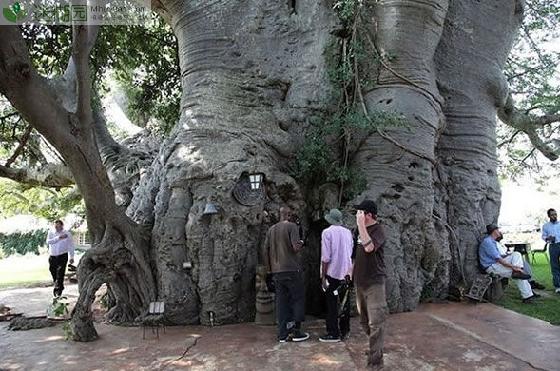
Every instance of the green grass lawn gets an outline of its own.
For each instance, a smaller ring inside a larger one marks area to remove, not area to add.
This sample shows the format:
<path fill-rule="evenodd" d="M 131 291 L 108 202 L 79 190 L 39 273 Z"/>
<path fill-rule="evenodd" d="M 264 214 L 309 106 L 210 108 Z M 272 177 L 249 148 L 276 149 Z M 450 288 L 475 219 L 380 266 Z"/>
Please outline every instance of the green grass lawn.
<path fill-rule="evenodd" d="M 25 256 L 12 256 L 8 258 L 0 260 L 0 289 L 11 287 L 20 287 L 43 283 L 50 283 L 52 280 L 48 268 L 48 256 L 44 255 L 37 256 L 35 255 L 27 255 Z"/>
<path fill-rule="evenodd" d="M 497 304 L 513 311 L 546 321 L 556 325 L 560 325 L 560 295 L 555 293 L 552 281 L 552 277 L 549 264 L 544 254 L 535 254 L 536 262 L 532 265 L 533 271 L 533 279 L 546 286 L 542 297 L 538 299 L 532 304 L 523 304 L 516 284 L 510 281 L 504 296 Z"/>

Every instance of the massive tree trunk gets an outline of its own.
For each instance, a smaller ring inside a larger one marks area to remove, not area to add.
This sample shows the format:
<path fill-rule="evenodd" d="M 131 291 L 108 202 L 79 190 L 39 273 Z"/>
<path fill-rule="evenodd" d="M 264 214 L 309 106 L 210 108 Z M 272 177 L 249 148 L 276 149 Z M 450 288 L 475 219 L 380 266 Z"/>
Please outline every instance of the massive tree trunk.
<path fill-rule="evenodd" d="M 64 156 L 87 203 L 89 224 L 96 243 L 80 265 L 80 299 L 74 319 L 77 340 L 94 338 L 90 308 L 94 292 L 102 282 L 109 282 L 116 296 L 115 319 L 130 320 L 141 313 L 151 299 L 165 300 L 167 321 L 177 324 L 252 321 L 255 305 L 254 276 L 264 232 L 275 220 L 280 204 L 290 204 L 313 229 L 305 253 L 310 298 L 320 295 L 317 285 L 319 259 L 318 222 L 324 209 L 338 206 L 336 185 L 302 185 L 287 174 L 311 122 L 335 110 L 334 88 L 330 86 L 325 51 L 330 43 L 349 36 L 332 7 L 335 2 L 310 0 L 282 1 L 275 0 L 215 1 L 163 0 L 157 5 L 178 37 L 183 91 L 180 121 L 172 131 L 149 170 L 143 174 L 125 217 L 115 200 L 95 144 L 91 114 L 83 117 L 64 110 L 53 97 L 50 109 L 28 110 L 25 101 L 46 102 L 52 93 L 35 75 L 9 79 L 2 91 Z M 350 165 L 362 171 L 368 183 L 364 192 L 346 204 L 368 197 L 377 201 L 388 238 L 386 249 L 388 301 L 392 311 L 413 310 L 421 298 L 446 298 L 450 286 L 466 285 L 476 270 L 476 247 L 484 225 L 497 219 L 500 193 L 496 175 L 495 120 L 496 110 L 505 104 L 507 93 L 501 71 L 523 12 L 520 0 L 473 1 L 453 0 L 381 0 L 356 8 L 361 11 L 371 51 L 368 76 L 375 76 L 375 86 L 361 92 L 363 110 L 373 115 L 377 111 L 398 112 L 406 118 L 407 127 L 379 130 L 355 141 Z M 248 174 L 263 173 L 266 193 L 250 190 Z M 208 202 L 218 206 L 218 214 L 204 214 Z M 48 122 L 65 122 L 55 127 L 40 126 L 48 113 Z M 141 224 L 151 227 L 151 238 L 143 238 Z"/>
<path fill-rule="evenodd" d="M 151 173 L 146 177 L 129 210 L 129 215 L 141 223 L 153 223 L 152 242 L 156 257 L 159 295 L 166 301 L 170 319 L 176 323 L 209 323 L 213 311 L 215 323 L 223 323 L 253 320 L 255 308 L 254 277 L 262 235 L 277 213 L 279 205 L 285 203 L 302 212 L 305 206 L 302 193 L 296 181 L 286 174 L 301 138 L 297 138 L 310 115 L 325 109 L 329 89 L 322 54 L 336 21 L 330 8 L 319 2 L 298 3 L 295 9 L 287 2 L 272 0 L 255 0 L 242 3 L 229 1 L 197 2 L 164 2 L 168 13 L 172 15 L 171 24 L 178 39 L 183 89 L 181 120 L 166 142 Z M 267 194 L 261 199 L 243 206 L 231 193 L 238 184 L 248 182 L 248 173 L 264 173 Z M 217 204 L 219 211 L 218 215 L 204 216 L 203 211 L 207 202 Z M 193 264 L 191 269 L 182 268 L 185 261 Z"/>
<path fill-rule="evenodd" d="M 337 206 L 335 200 L 318 203 L 306 197 L 317 191 L 304 188 L 286 174 L 311 117 L 329 112 L 333 104 L 324 55 L 325 49 L 342 28 L 329 2 L 303 1 L 278 1 L 214 2 L 164 1 L 163 6 L 179 41 L 183 94 L 181 120 L 164 146 L 156 163 L 136 194 L 128 214 L 141 223 L 153 223 L 152 240 L 156 260 L 159 295 L 168 302 L 174 323 L 209 323 L 209 312 L 215 312 L 217 323 L 251 320 L 254 309 L 253 278 L 263 231 L 275 220 L 269 217 L 282 202 L 293 205 L 309 224 L 324 208 Z M 476 270 L 476 246 L 485 224 L 496 220 L 499 204 L 494 136 L 495 114 L 505 92 L 501 71 L 520 20 L 521 7 L 514 0 L 481 4 L 477 2 L 392 0 L 377 2 L 373 7 L 361 9 L 371 21 L 369 32 L 383 62 L 377 62 L 377 84 L 372 90 L 363 92 L 368 112 L 383 110 L 400 112 L 407 118 L 407 127 L 369 135 L 354 156 L 352 165 L 365 172 L 368 187 L 357 199 L 371 197 L 380 204 L 380 216 L 388 231 L 387 255 L 389 304 L 392 311 L 414 310 L 421 296 L 446 298 L 450 285 L 466 285 Z M 266 178 L 267 198 L 253 206 L 242 206 L 232 195 L 233 188 L 251 172 L 262 172 Z M 318 265 L 318 239 L 312 237 L 307 245 L 308 279 L 314 281 Z M 219 215 L 203 216 L 207 201 L 219 205 Z M 192 269 L 183 269 L 184 262 L 191 262 Z M 486 24 L 500 30 L 491 32 Z"/>
<path fill-rule="evenodd" d="M 210 310 L 223 322 L 249 319 L 253 310 L 253 294 L 250 288 L 263 221 L 263 210 L 274 211 L 279 202 L 291 203 L 310 218 L 318 209 L 336 204 L 314 204 L 304 197 L 312 190 L 298 188 L 294 180 L 284 175 L 312 115 L 328 111 L 332 103 L 323 54 L 334 30 L 340 27 L 328 2 L 248 1 L 240 8 L 236 2 L 216 1 L 209 4 L 186 2 L 163 2 L 179 41 L 184 93 L 181 121 L 161 153 L 158 164 L 129 211 L 140 220 L 154 222 L 153 241 L 157 256 L 160 295 L 172 301 L 185 322 L 207 322 Z M 393 311 L 414 309 L 423 293 L 427 297 L 446 297 L 450 285 L 465 285 L 476 271 L 476 246 L 485 224 L 496 220 L 499 206 L 494 135 L 496 109 L 503 103 L 505 91 L 501 71 L 520 20 L 521 8 L 516 1 L 496 1 L 489 5 L 476 2 L 395 0 L 377 2 L 374 7 L 360 10 L 370 12 L 372 41 L 382 56 L 394 56 L 378 64 L 377 86 L 364 94 L 368 111 L 387 110 L 405 114 L 408 127 L 370 135 L 354 156 L 352 165 L 364 171 L 369 185 L 359 198 L 370 197 L 379 202 L 381 219 L 388 229 L 387 257 L 389 305 Z M 253 207 L 241 206 L 230 193 L 244 172 L 263 172 L 267 178 L 268 201 Z M 205 221 L 201 213 L 208 200 L 221 206 L 221 213 Z M 308 246 L 311 263 L 317 265 L 317 239 Z M 182 270 L 182 262 L 193 262 L 192 270 Z M 500 31 L 488 30 L 487 23 Z"/>
<path fill-rule="evenodd" d="M 437 215 L 447 222 L 449 254 L 452 258 L 449 266 L 440 268 L 450 271 L 449 285 L 460 286 L 470 282 L 478 270 L 478 245 L 488 224 L 497 222 L 500 206 L 500 190 L 497 173 L 496 134 L 496 111 L 505 105 L 508 97 L 508 86 L 502 71 L 523 16 L 523 0 L 503 1 L 473 2 L 451 1 L 442 38 L 436 57 L 438 84 L 445 99 L 444 109 L 445 125 L 436 149 L 439 163 L 437 185 Z"/>

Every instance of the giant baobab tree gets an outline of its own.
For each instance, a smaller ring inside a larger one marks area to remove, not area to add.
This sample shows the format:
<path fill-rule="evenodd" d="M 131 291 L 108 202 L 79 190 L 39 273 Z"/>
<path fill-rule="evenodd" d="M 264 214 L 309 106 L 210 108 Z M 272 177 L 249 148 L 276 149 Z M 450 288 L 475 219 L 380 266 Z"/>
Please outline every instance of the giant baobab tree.
<path fill-rule="evenodd" d="M 388 235 L 386 251 L 388 302 L 392 311 L 414 310 L 421 297 L 446 297 L 450 286 L 467 285 L 475 272 L 477 244 L 486 224 L 496 221 L 500 203 L 496 151 L 496 114 L 509 108 L 508 87 L 502 71 L 523 17 L 524 1 L 394 0 L 288 1 L 266 0 L 226 1 L 162 0 L 151 3 L 177 37 L 182 92 L 180 118 L 135 186 L 131 201 L 119 204 L 100 154 L 117 147 L 103 128 L 103 121 L 92 107 L 92 88 L 88 58 L 98 32 L 96 27 L 74 26 L 71 55 L 64 75 L 46 78 L 35 71 L 19 27 L 0 26 L 0 90 L 21 115 L 60 152 L 85 200 L 93 247 L 82 258 L 79 268 L 80 297 L 72 320 L 75 340 L 86 341 L 97 338 L 90 309 L 96 290 L 107 282 L 115 299 L 108 316 L 115 321 L 131 321 L 144 313 L 150 300 L 166 301 L 166 320 L 175 324 L 209 323 L 208 313 L 213 312 L 218 323 L 249 321 L 254 314 L 254 277 L 263 235 L 281 203 L 293 206 L 309 232 L 306 255 L 310 283 L 316 274 L 321 213 L 332 206 L 345 208 L 366 197 L 376 200 Z M 251 192 L 249 174 L 262 174 L 265 192 Z M 218 214 L 205 215 L 204 208 L 210 202 L 218 206 Z M 321 136 L 321 151 L 313 152 L 317 137 Z M 310 181 L 302 169 L 314 172 Z M 119 149 L 123 156 L 135 156 Z"/>

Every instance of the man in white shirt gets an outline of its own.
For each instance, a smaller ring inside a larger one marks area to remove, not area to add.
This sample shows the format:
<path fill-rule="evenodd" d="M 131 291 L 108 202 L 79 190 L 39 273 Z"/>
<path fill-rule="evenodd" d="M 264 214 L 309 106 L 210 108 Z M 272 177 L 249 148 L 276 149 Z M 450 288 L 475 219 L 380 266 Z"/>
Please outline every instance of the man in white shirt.
<path fill-rule="evenodd" d="M 54 283 L 53 296 L 61 296 L 64 286 L 63 284 L 67 263 L 74 264 L 74 246 L 71 235 L 68 231 L 64 230 L 64 223 L 60 220 L 56 220 L 54 224 L 54 230 L 49 230 L 47 237 L 47 243 L 49 247 L 49 269 Z"/>
<path fill-rule="evenodd" d="M 560 223 L 558 222 L 556 210 L 551 208 L 547 212 L 550 222 L 543 225 L 542 232 L 542 237 L 545 242 L 548 243 L 548 247 L 550 256 L 550 264 L 556 294 L 560 294 Z"/>

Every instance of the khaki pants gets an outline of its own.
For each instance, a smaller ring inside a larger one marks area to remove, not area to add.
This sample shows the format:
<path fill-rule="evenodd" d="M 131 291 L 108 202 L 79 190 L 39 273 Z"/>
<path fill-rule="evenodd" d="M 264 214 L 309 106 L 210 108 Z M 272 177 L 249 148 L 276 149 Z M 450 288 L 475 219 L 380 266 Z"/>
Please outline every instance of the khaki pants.
<path fill-rule="evenodd" d="M 357 309 L 360 316 L 360 322 L 369 339 L 369 349 L 367 363 L 370 367 L 383 365 L 383 336 L 385 321 L 388 312 L 387 308 L 385 292 L 385 283 L 380 284 L 374 284 L 367 288 L 363 288 L 357 287 L 356 294 Z"/>

